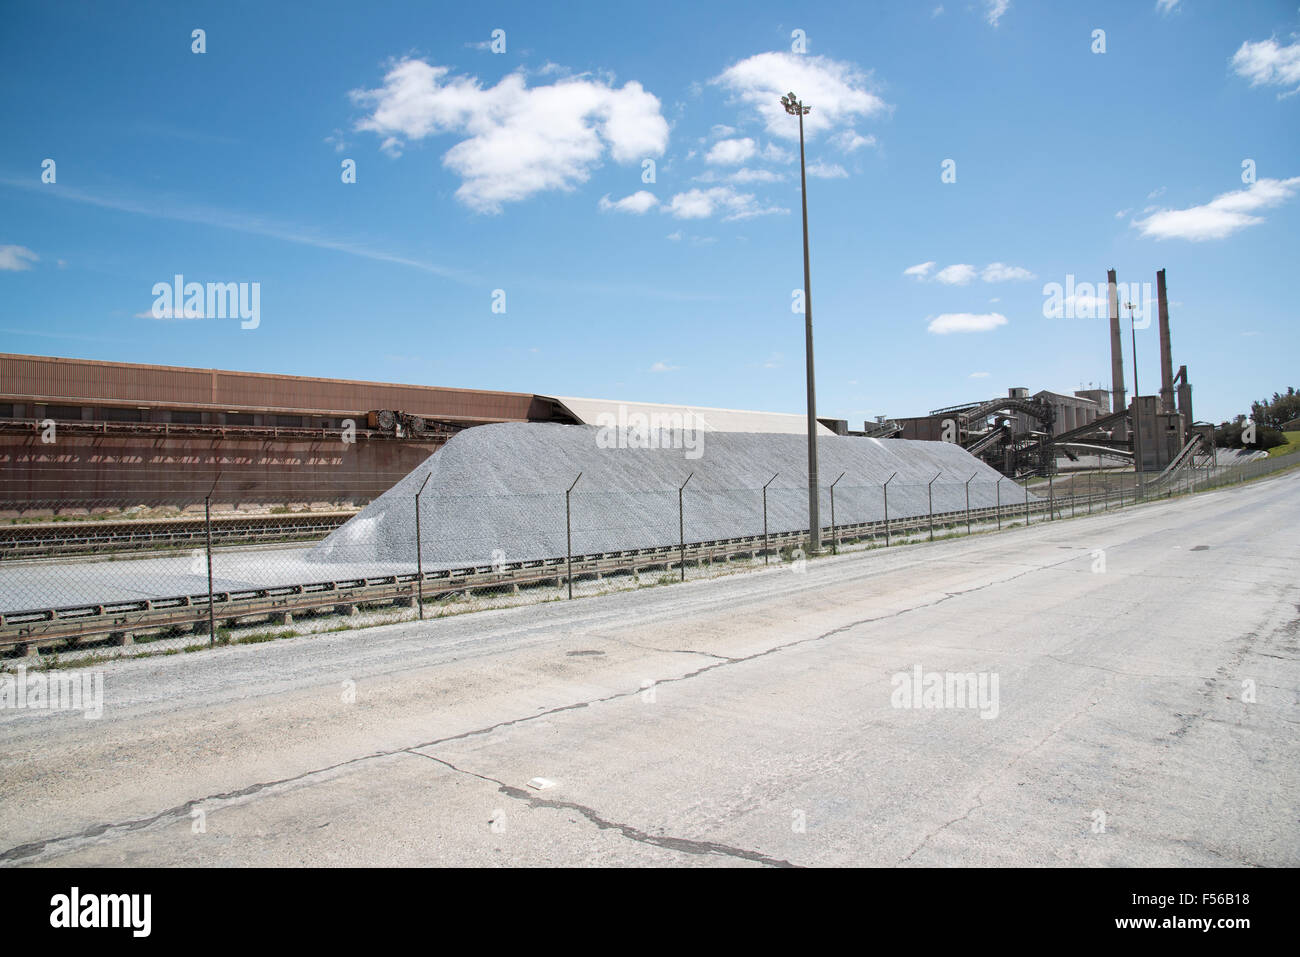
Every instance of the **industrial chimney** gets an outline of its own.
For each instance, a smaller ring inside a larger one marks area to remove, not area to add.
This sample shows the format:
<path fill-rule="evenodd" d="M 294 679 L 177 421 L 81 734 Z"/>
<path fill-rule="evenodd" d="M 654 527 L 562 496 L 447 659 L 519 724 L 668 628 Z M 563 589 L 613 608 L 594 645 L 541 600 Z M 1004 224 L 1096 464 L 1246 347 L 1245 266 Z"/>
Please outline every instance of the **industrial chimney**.
<path fill-rule="evenodd" d="M 1116 271 L 1111 269 L 1107 272 L 1108 286 L 1111 349 L 1112 369 L 1112 411 L 1117 412 L 1127 408 L 1126 393 L 1124 380 L 1118 294 Z M 1116 438 L 1126 438 L 1126 429 L 1122 421 L 1115 429 Z"/>
<path fill-rule="evenodd" d="M 1157 270 L 1157 289 L 1161 369 L 1160 410 L 1165 413 L 1175 412 L 1172 358 L 1165 269 Z"/>

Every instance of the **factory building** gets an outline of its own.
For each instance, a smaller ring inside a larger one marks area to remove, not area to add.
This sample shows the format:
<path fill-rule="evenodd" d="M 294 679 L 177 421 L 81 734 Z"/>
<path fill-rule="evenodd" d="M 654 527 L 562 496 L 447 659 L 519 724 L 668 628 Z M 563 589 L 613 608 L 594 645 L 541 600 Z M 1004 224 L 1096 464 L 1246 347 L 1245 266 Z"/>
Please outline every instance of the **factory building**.
<path fill-rule="evenodd" d="M 800 415 L 385 383 L 49 357 L 0 354 L 0 514 L 202 504 L 209 492 L 219 506 L 294 504 L 362 505 L 379 495 L 461 430 L 478 425 L 509 422 L 541 422 L 717 431 L 806 434 L 806 418 Z M 819 424 L 818 434 L 833 434 Z"/>
<path fill-rule="evenodd" d="M 1026 387 L 1013 387 L 1002 397 L 958 404 L 934 410 L 924 416 L 895 418 L 890 423 L 902 438 L 958 443 L 1010 475 L 1030 471 L 1042 474 L 1055 468 L 1056 451 L 1073 460 L 1082 451 L 1108 450 L 1129 460 L 1143 473 L 1160 472 L 1189 460 L 1198 444 L 1211 441 L 1213 430 L 1193 420 L 1192 391 L 1185 364 L 1174 372 L 1165 270 L 1156 271 L 1161 382 L 1158 395 L 1128 397 L 1124 382 L 1123 341 L 1120 324 L 1116 271 L 1108 270 L 1109 304 L 1109 341 L 1112 359 L 1112 389 L 1082 389 L 1070 394 L 1044 390 L 1030 395 Z M 864 428 L 870 430 L 880 425 L 866 422 Z"/>
<path fill-rule="evenodd" d="M 574 421 L 555 401 L 538 395 L 34 356 L 0 354 L 0 512 L 201 504 L 208 492 L 222 505 L 293 503 L 361 504 L 378 495 L 463 428 L 495 422 Z"/>

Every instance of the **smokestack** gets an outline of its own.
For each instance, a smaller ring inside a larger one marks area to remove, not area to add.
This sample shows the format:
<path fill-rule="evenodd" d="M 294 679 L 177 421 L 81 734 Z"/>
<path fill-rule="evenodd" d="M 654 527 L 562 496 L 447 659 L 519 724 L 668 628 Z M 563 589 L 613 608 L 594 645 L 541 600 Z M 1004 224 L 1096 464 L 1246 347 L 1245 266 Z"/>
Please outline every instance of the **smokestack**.
<path fill-rule="evenodd" d="M 1187 366 L 1180 366 L 1176 380 L 1179 384 L 1177 388 L 1178 412 L 1183 417 L 1186 429 L 1190 433 L 1193 424 L 1192 397 L 1192 387 L 1187 378 Z"/>
<path fill-rule="evenodd" d="M 1122 355 L 1122 342 L 1120 326 L 1118 294 L 1116 272 L 1113 268 L 1107 272 L 1108 286 L 1111 350 L 1112 372 L 1112 411 L 1117 412 L 1127 408 Z M 1126 434 L 1125 426 L 1121 423 L 1114 432 L 1118 438 L 1124 438 Z"/>
<path fill-rule="evenodd" d="M 1171 413 L 1175 411 L 1174 404 L 1173 373 L 1165 270 L 1161 269 L 1157 271 L 1157 288 L 1161 370 L 1160 407 L 1162 412 Z"/>

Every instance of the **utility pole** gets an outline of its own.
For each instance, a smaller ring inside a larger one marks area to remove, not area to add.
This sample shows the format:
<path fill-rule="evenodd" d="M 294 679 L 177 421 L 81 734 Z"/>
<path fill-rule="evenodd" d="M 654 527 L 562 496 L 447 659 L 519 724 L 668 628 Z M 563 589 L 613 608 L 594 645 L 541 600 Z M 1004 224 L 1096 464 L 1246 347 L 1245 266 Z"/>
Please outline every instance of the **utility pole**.
<path fill-rule="evenodd" d="M 808 429 L 808 460 L 810 553 L 815 554 L 821 550 L 817 456 L 817 432 L 810 278 L 808 219 L 803 116 L 811 111 L 791 91 L 780 100 L 787 113 L 799 117 L 804 279 L 804 306 L 806 342 L 807 407 Z"/>

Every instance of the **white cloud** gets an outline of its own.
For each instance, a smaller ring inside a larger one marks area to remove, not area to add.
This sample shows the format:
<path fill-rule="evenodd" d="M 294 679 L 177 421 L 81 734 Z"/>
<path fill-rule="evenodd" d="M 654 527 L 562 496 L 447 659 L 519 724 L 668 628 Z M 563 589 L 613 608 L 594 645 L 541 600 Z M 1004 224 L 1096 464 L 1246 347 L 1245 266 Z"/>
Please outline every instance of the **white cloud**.
<path fill-rule="evenodd" d="M 668 235 L 664 238 L 675 242 L 679 241 L 683 238 L 683 234 L 681 230 L 678 230 Z"/>
<path fill-rule="evenodd" d="M 798 140 L 798 121 L 784 111 L 779 98 L 793 90 L 812 110 L 804 117 L 805 135 L 811 139 L 818 133 L 851 126 L 854 119 L 871 117 L 888 109 L 884 101 L 868 89 L 869 75 L 851 64 L 819 56 L 802 55 L 785 52 L 768 52 L 749 57 L 734 64 L 713 80 L 733 92 L 738 100 L 754 108 L 765 123 L 770 134 L 789 140 Z"/>
<path fill-rule="evenodd" d="M 876 139 L 874 135 L 862 136 L 852 129 L 847 129 L 832 136 L 829 141 L 843 152 L 850 153 L 862 148 L 876 145 Z"/>
<path fill-rule="evenodd" d="M 736 183 L 759 182 L 778 182 L 785 178 L 783 174 L 761 169 L 742 168 L 736 171 L 727 178 Z"/>
<path fill-rule="evenodd" d="M 949 285 L 965 286 L 978 277 L 987 283 L 993 283 L 1034 279 L 1034 274 L 1025 268 L 998 262 L 988 264 L 981 270 L 970 264 L 953 264 L 942 268 L 931 277 L 931 271 L 936 264 L 933 260 L 910 267 L 904 271 L 904 276 L 912 276 L 921 280 L 929 279 Z"/>
<path fill-rule="evenodd" d="M 980 314 L 957 313 L 955 314 L 942 314 L 931 321 L 927 328 L 930 333 L 941 335 L 957 332 L 983 332 L 992 330 L 1007 323 L 1006 317 L 998 313 Z"/>
<path fill-rule="evenodd" d="M 986 12 L 985 20 L 992 26 L 997 27 L 1002 16 L 1006 13 L 1010 6 L 1010 0 L 985 0 Z"/>
<path fill-rule="evenodd" d="M 773 143 L 769 143 L 765 144 L 760 154 L 762 159 L 773 162 L 786 163 L 793 163 L 797 155 L 793 151 L 787 150 Z"/>
<path fill-rule="evenodd" d="M 1120 210 L 1115 213 L 1115 218 L 1121 219 L 1128 215 L 1132 211 L 1131 208 L 1125 208 L 1127 209 Z"/>
<path fill-rule="evenodd" d="M 1224 238 L 1246 227 L 1264 222 L 1263 218 L 1252 214 L 1258 210 L 1277 206 L 1291 198 L 1300 187 L 1300 176 L 1283 180 L 1263 178 L 1244 189 L 1221 194 L 1206 204 L 1179 210 L 1160 210 L 1143 219 L 1135 220 L 1133 225 L 1139 228 L 1142 236 L 1160 239 L 1176 238 L 1198 241 Z"/>
<path fill-rule="evenodd" d="M 1278 96 L 1285 97 L 1300 91 L 1300 40 L 1285 46 L 1279 45 L 1275 38 L 1254 43 L 1244 42 L 1234 55 L 1230 63 L 1237 74 L 1249 80 L 1252 87 L 1264 85 L 1283 86 L 1296 86 L 1296 88 Z"/>
<path fill-rule="evenodd" d="M 969 375 L 970 378 L 988 378 L 991 374 L 987 372 L 974 372 Z"/>
<path fill-rule="evenodd" d="M 1167 192 L 1167 186 L 1162 186 L 1150 192 L 1147 197 L 1148 200 L 1157 198 Z"/>
<path fill-rule="evenodd" d="M 740 193 L 727 185 L 702 190 L 694 189 L 674 195 L 665 209 L 675 217 L 681 219 L 695 219 L 706 218 L 723 211 L 725 220 L 739 220 L 767 214 L 788 212 L 788 210 L 774 207 L 763 207 L 756 202 L 752 194 Z"/>
<path fill-rule="evenodd" d="M 653 373 L 660 373 L 680 370 L 680 366 L 671 365 L 662 361 L 657 361 L 650 367 L 649 371 Z"/>
<path fill-rule="evenodd" d="M 35 192 L 44 196 L 152 218 L 196 224 L 206 227 L 215 227 L 336 252 L 365 259 L 410 267 L 470 286 L 482 286 L 483 278 L 462 269 L 443 266 L 429 261 L 416 260 L 385 251 L 323 236 L 316 230 L 289 223 L 271 221 L 263 214 L 254 214 L 223 207 L 191 204 L 178 201 L 174 195 L 138 198 L 106 196 L 82 192 L 71 186 L 60 186 L 58 191 L 50 191 L 33 180 L 17 180 L 0 176 L 0 184 Z"/>
<path fill-rule="evenodd" d="M 0 247 L 0 271 L 22 271 L 31 269 L 31 263 L 39 260 L 39 256 L 31 250 L 25 247 L 17 245 L 5 245 Z"/>
<path fill-rule="evenodd" d="M 935 280 L 948 285 L 966 285 L 976 277 L 976 270 L 974 266 L 967 264 L 953 264 L 945 267 L 935 274 Z"/>
<path fill-rule="evenodd" d="M 737 131 L 735 128 L 724 124 L 716 124 L 710 129 L 710 134 L 716 138 L 724 138 L 733 136 Z"/>
<path fill-rule="evenodd" d="M 1156 5 L 1156 9 L 1159 13 L 1168 14 L 1178 7 L 1180 0 L 1157 0 Z"/>
<path fill-rule="evenodd" d="M 655 195 L 647 191 L 641 190 L 616 201 L 610 201 L 608 195 L 603 196 L 600 200 L 598 205 L 600 210 L 630 213 L 639 215 L 658 205 L 658 200 Z"/>
<path fill-rule="evenodd" d="M 718 141 L 708 152 L 705 157 L 705 161 L 712 164 L 729 165 L 736 165 L 742 163 L 755 155 L 756 149 L 755 141 L 751 138 L 727 139 Z"/>
<path fill-rule="evenodd" d="M 944 11 L 943 5 L 938 5 L 933 9 L 931 14 L 931 18 L 936 18 L 941 15 Z"/>
<path fill-rule="evenodd" d="M 465 137 L 443 155 L 443 164 L 463 179 L 456 195 L 464 204 L 480 212 L 500 212 L 503 203 L 519 201 L 544 190 L 570 190 L 586 179 L 607 153 L 617 162 L 628 163 L 664 153 L 670 133 L 658 99 L 633 80 L 619 88 L 589 77 L 565 79 L 528 89 L 522 72 L 513 73 L 486 89 L 476 77 L 453 75 L 449 68 L 406 57 L 392 65 L 379 89 L 352 91 L 352 99 L 370 111 L 355 127 L 384 137 L 381 148 L 399 154 L 405 142 L 448 133 Z"/>
<path fill-rule="evenodd" d="M 335 151 L 339 153 L 344 152 L 349 146 L 342 131 L 336 128 L 331 135 L 324 138 L 323 142 L 332 145 Z"/>
<path fill-rule="evenodd" d="M 998 262 L 987 265 L 981 273 L 982 280 L 987 283 L 1035 279 L 1035 275 L 1023 267 L 1011 266 Z"/>
<path fill-rule="evenodd" d="M 822 162 L 815 162 L 807 165 L 807 175 L 818 178 L 828 179 L 835 178 L 845 178 L 849 175 L 847 171 L 844 167 L 838 164 L 830 164 Z"/>

